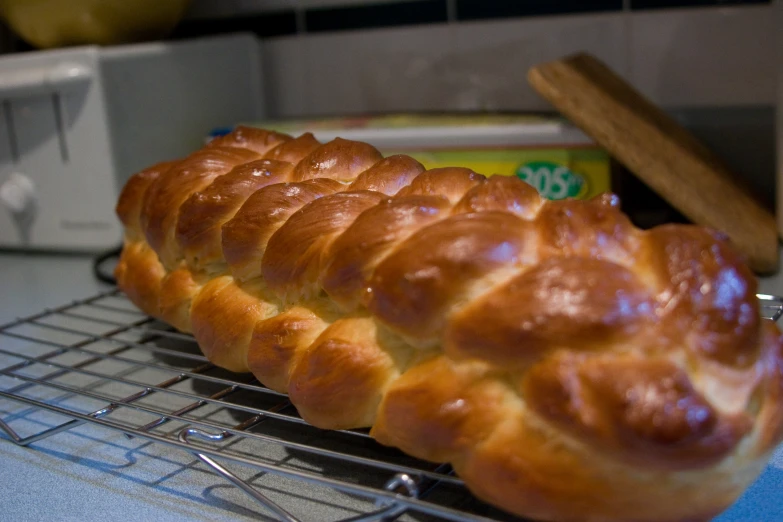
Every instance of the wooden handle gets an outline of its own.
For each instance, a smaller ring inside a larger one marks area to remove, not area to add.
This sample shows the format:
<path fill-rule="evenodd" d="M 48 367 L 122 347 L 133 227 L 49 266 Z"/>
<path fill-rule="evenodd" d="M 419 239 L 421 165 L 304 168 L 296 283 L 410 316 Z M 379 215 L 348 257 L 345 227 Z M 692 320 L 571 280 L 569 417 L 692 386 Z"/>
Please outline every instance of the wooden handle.
<path fill-rule="evenodd" d="M 692 221 L 724 232 L 747 256 L 750 267 L 758 273 L 769 273 L 778 271 L 778 240 L 775 217 L 733 180 L 730 172 L 690 133 L 654 105 L 598 60 L 586 54 L 578 54 L 564 59 L 535 66 L 529 71 L 528 78 L 534 89 L 650 187 Z"/>

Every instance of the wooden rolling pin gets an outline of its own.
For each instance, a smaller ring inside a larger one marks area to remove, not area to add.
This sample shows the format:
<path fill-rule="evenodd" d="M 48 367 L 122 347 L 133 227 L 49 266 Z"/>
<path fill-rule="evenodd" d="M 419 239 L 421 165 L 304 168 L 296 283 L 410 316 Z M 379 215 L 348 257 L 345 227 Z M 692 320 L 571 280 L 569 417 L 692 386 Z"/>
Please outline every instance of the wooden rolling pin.
<path fill-rule="evenodd" d="M 534 89 L 646 184 L 693 222 L 723 231 L 746 254 L 751 268 L 757 273 L 768 274 L 778 271 L 778 239 L 775 215 L 767 210 L 747 191 L 738 184 L 725 166 L 691 134 L 598 60 L 590 55 L 579 54 L 536 66 L 529 71 L 528 78 Z"/>

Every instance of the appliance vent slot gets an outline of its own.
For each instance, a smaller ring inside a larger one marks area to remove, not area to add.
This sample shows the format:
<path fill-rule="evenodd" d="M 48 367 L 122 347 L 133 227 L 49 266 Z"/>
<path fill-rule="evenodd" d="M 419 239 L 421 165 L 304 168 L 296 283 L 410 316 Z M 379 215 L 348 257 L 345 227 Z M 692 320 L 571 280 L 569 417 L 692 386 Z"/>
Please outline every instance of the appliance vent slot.
<path fill-rule="evenodd" d="M 69 154 L 66 136 L 66 120 L 67 116 L 64 103 L 61 95 L 58 91 L 52 94 L 52 100 L 54 111 L 55 121 L 60 149 L 61 156 L 63 163 L 68 163 L 69 159 Z"/>
<path fill-rule="evenodd" d="M 13 164 L 18 164 L 20 159 L 18 144 L 11 105 L 10 100 L 5 100 L 2 102 L 3 110 L 4 122 L 6 126 L 9 143 L 9 149 Z"/>

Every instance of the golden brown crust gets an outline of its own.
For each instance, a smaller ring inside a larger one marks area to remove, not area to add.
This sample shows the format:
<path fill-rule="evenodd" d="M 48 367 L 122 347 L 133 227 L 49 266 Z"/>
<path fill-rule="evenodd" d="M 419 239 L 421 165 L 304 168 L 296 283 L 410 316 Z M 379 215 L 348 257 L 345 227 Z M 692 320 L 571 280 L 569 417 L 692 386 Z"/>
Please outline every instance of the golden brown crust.
<path fill-rule="evenodd" d="M 233 275 L 242 280 L 260 276 L 263 256 L 269 239 L 295 212 L 308 203 L 325 195 L 333 193 L 342 187 L 337 181 L 321 179 L 298 183 L 278 184 L 263 188 L 252 195 L 239 210 L 235 216 L 222 227 L 222 241 L 223 253 Z"/>
<path fill-rule="evenodd" d="M 312 298 L 317 290 L 316 285 L 321 269 L 323 254 L 337 235 L 341 234 L 363 211 L 376 205 L 384 198 L 380 193 L 368 191 L 340 192 L 322 197 L 311 202 L 295 213 L 271 236 L 262 261 L 262 274 L 267 286 L 285 301 L 291 301 Z"/>
<path fill-rule="evenodd" d="M 479 183 L 468 190 L 456 204 L 453 209 L 453 213 L 466 213 L 486 211 L 506 211 L 511 212 L 525 219 L 534 219 L 545 201 L 535 189 L 526 183 L 519 183 L 518 178 L 502 176 L 492 176 L 484 183 Z"/>
<path fill-rule="evenodd" d="M 506 273 L 522 266 L 528 258 L 526 252 L 531 236 L 523 231 L 530 225 L 512 214 L 499 212 L 454 215 L 421 229 L 411 236 L 377 266 L 368 285 L 366 305 L 379 321 L 418 345 L 432 345 L 438 341 L 452 308 L 459 302 L 466 299 L 473 284 L 496 271 Z"/>
<path fill-rule="evenodd" d="M 311 309 L 301 306 L 294 306 L 275 316 L 256 323 L 248 348 L 248 367 L 257 379 L 266 386 L 276 391 L 287 393 L 291 370 L 296 360 L 315 340 L 328 325 L 326 321 Z"/>
<path fill-rule="evenodd" d="M 485 181 L 486 177 L 467 168 L 459 167 L 442 167 L 428 170 L 415 177 L 409 185 L 397 192 L 397 196 L 430 195 L 445 197 L 453 204 L 457 203 L 469 190 Z"/>
<path fill-rule="evenodd" d="M 205 148 L 222 147 L 230 147 L 249 150 L 254 152 L 259 155 L 262 155 L 284 143 L 286 143 L 292 140 L 290 136 L 283 134 L 254 127 L 243 126 L 239 125 L 233 131 L 225 135 L 212 139 Z"/>
<path fill-rule="evenodd" d="M 498 381 L 491 368 L 482 363 L 455 364 L 446 357 L 439 355 L 427 359 L 414 366 L 391 384 L 379 409 L 378 417 L 371 431 L 372 436 L 384 444 L 401 448 L 415 457 L 434 462 L 446 462 L 485 439 L 503 418 L 505 400 L 508 395 L 508 389 Z"/>
<path fill-rule="evenodd" d="M 312 152 L 322 145 L 311 133 L 306 133 L 294 139 L 283 143 L 279 145 L 266 154 L 265 158 L 272 160 L 290 163 L 295 166 Z"/>
<path fill-rule="evenodd" d="M 763 370 L 760 381 L 755 392 L 749 399 L 745 409 L 751 414 L 757 413 L 756 423 L 760 431 L 753 456 L 760 457 L 773 451 L 783 438 L 783 361 L 783 340 L 777 327 L 772 322 L 765 322 L 762 327 L 762 334 L 764 338 L 760 360 Z"/>
<path fill-rule="evenodd" d="M 382 157 L 379 151 L 369 144 L 337 138 L 314 150 L 297 164 L 292 177 L 296 181 L 304 181 L 319 178 L 325 178 L 343 182 L 353 181 L 359 174 L 376 164 Z"/>
<path fill-rule="evenodd" d="M 365 171 L 361 172 L 351 184 L 348 190 L 369 190 L 379 192 L 390 196 L 394 195 L 414 180 L 420 174 L 426 169 L 417 161 L 409 156 L 401 155 L 393 155 L 379 161 Z"/>
<path fill-rule="evenodd" d="M 666 303 L 667 319 L 670 326 L 687 339 L 687 345 L 700 357 L 706 357 L 731 366 L 746 366 L 754 363 L 758 355 L 760 312 L 756 296 L 757 284 L 750 270 L 724 236 L 700 227 L 666 225 L 650 230 L 646 237 L 646 245 L 651 272 L 657 278 L 662 289 L 661 297 Z"/>
<path fill-rule="evenodd" d="M 598 259 L 573 257 L 564 259 L 550 258 L 539 263 L 469 304 L 451 318 L 444 339 L 444 352 L 455 358 L 479 357 L 499 365 L 525 368 L 551 351 L 563 348 L 579 351 L 588 350 L 602 351 L 619 343 L 628 343 L 631 337 L 652 323 L 655 309 L 652 296 L 629 269 Z M 634 341 L 634 345 L 660 342 L 654 338 Z"/>
<path fill-rule="evenodd" d="M 250 195 L 268 185 L 289 181 L 293 168 L 293 164 L 267 159 L 260 159 L 237 166 L 225 175 L 219 177 L 204 189 L 191 195 L 181 206 L 176 227 L 176 239 L 188 263 L 194 270 L 223 261 L 221 226 L 231 218 Z"/>
<path fill-rule="evenodd" d="M 298 357 L 292 370 L 288 389 L 289 395 L 306 421 L 326 429 L 346 429 L 358 426 L 369 426 L 373 424 L 377 409 L 386 387 L 399 373 L 394 357 L 379 345 L 377 337 L 377 324 L 370 318 L 344 318 L 333 323 Z"/>
<path fill-rule="evenodd" d="M 212 147 L 195 153 L 160 174 L 145 192 L 140 222 L 147 242 L 158 254 L 163 265 L 169 269 L 174 268 L 181 257 L 175 241 L 175 227 L 180 207 L 191 194 L 205 188 L 217 177 L 229 171 L 235 166 L 258 158 L 257 154 L 246 149 L 219 147 Z"/>
<path fill-rule="evenodd" d="M 593 517 L 597 510 L 609 508 L 621 512 L 617 505 L 622 505 L 626 496 L 634 492 L 616 492 L 597 479 L 594 468 L 589 464 L 589 456 L 568 447 L 559 439 L 526 418 L 522 409 L 518 406 L 506 409 L 506 418 L 496 426 L 486 439 L 469 449 L 464 460 L 455 462 L 455 470 L 477 496 L 493 504 L 501 503 L 513 512 L 524 512 L 532 519 L 553 520 L 550 506 L 554 503 L 558 504 L 557 521 L 601 520 Z M 616 520 L 633 520 L 633 518 L 619 518 Z"/>
<path fill-rule="evenodd" d="M 298 138 L 242 128 L 182 160 L 155 166 L 130 178 L 116 207 L 125 228 L 125 245 L 116 271 L 119 286 L 142 310 L 194 335 L 210 362 L 234 371 L 252 371 L 262 384 L 288 395 L 306 420 L 323 428 L 369 427 L 375 439 L 422 459 L 451 462 L 472 493 L 502 509 L 537 520 L 640 521 L 706 520 L 732 503 L 755 479 L 783 437 L 783 337 L 775 323 L 760 319 L 754 277 L 732 245 L 721 235 L 701 227 L 670 225 L 641 232 L 620 211 L 617 196 L 606 194 L 588 201 L 548 201 L 516 177 L 483 176 L 465 168 L 424 169 L 405 155 L 383 159 L 371 145 L 338 139 L 322 145 L 310 134 Z M 276 172 L 261 182 L 251 173 L 258 165 Z"/>
<path fill-rule="evenodd" d="M 250 292 L 240 289 L 229 275 L 211 279 L 195 297 L 192 304 L 191 319 L 193 327 L 193 334 L 203 352 L 215 364 L 234 372 L 248 372 L 247 349 L 255 324 L 275 311 L 275 307 L 258 297 L 258 288 L 249 287 Z"/>
<path fill-rule="evenodd" d="M 144 195 L 152 183 L 164 172 L 177 163 L 176 161 L 159 163 L 131 176 L 122 189 L 115 209 L 118 217 L 123 225 L 127 237 L 135 242 L 143 239 L 140 220 Z"/>
<path fill-rule="evenodd" d="M 191 317 L 190 313 L 193 299 L 200 291 L 202 285 L 194 280 L 194 274 L 184 266 L 167 273 L 161 282 L 160 296 L 158 302 L 158 314 L 161 319 L 183 332 L 192 332 Z"/>
<path fill-rule="evenodd" d="M 637 231 L 626 216 L 621 212 L 613 199 L 602 198 L 587 201 L 573 200 L 552 201 L 543 206 L 535 219 L 544 242 L 543 249 L 546 256 L 565 256 L 598 257 L 612 261 L 622 265 L 633 263 L 634 256 L 640 249 L 640 239 Z"/>
<path fill-rule="evenodd" d="M 643 359 L 628 356 L 621 358 L 588 358 L 572 353 L 563 353 L 551 357 L 532 367 L 523 379 L 522 392 L 529 407 L 541 417 L 568 434 L 591 442 L 596 447 L 621 460 L 649 469 L 688 469 L 712 465 L 723 459 L 752 428 L 751 420 L 747 414 L 721 415 L 693 387 L 686 373 L 671 362 L 664 359 Z"/>
<path fill-rule="evenodd" d="M 345 310 L 350 311 L 358 307 L 370 278 L 378 264 L 400 243 L 422 227 L 445 217 L 450 207 L 448 200 L 438 196 L 408 196 L 385 200 L 361 213 L 348 229 L 334 241 L 324 256 L 323 267 L 320 283 L 327 294 L 340 306 Z"/>
<path fill-rule="evenodd" d="M 763 462 L 747 459 L 744 455 L 703 471 L 686 471 L 669 474 L 616 462 L 602 453 L 594 452 L 566 439 L 521 410 L 514 413 L 510 410 L 507 417 L 487 439 L 472 450 L 464 461 L 458 461 L 455 467 L 457 472 L 476 495 L 493 504 L 503 503 L 511 512 L 526 512 L 531 519 L 596 522 L 621 521 L 655 522 L 708 521 L 732 504 L 763 467 Z M 686 507 L 676 500 L 689 500 Z"/>
<path fill-rule="evenodd" d="M 114 271 L 115 277 L 118 285 L 132 302 L 144 312 L 153 317 L 160 318 L 159 299 L 161 292 L 161 283 L 166 275 L 165 269 L 159 261 L 156 253 L 144 242 L 126 242 Z"/>

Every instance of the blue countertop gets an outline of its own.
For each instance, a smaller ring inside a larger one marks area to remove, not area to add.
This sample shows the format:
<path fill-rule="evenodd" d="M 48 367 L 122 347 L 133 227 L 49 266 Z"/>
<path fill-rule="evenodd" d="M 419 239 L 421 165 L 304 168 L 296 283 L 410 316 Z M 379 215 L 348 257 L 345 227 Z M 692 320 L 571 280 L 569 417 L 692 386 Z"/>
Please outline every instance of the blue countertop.
<path fill-rule="evenodd" d="M 191 455 L 139 439 L 130 440 L 121 434 L 91 425 L 82 426 L 37 442 L 28 447 L 20 447 L 7 440 L 0 441 L 0 483 L 3 489 L 2 519 L 19 522 L 49 520 L 99 521 L 112 520 L 148 522 L 152 520 L 183 521 L 263 520 L 265 512 L 242 493 L 197 462 Z M 86 298 L 111 287 L 98 281 L 93 275 L 90 257 L 46 255 L 25 255 L 0 253 L 0 324 L 78 299 Z M 28 409 L 0 398 L 0 420 L 26 414 Z M 9 439 L 1 431 L 0 438 Z"/>

